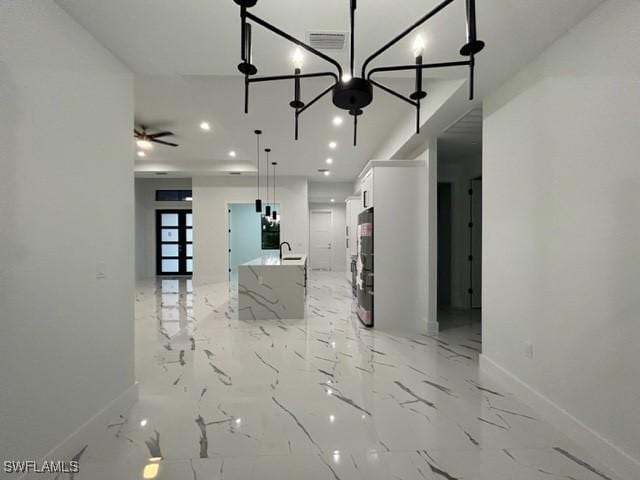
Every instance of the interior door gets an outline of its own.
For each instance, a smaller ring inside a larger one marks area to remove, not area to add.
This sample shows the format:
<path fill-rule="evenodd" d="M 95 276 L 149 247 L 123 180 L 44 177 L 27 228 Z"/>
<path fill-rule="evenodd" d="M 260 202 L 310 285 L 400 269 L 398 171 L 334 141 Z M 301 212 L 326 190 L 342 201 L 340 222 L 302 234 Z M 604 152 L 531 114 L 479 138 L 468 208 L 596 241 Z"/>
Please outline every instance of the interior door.
<path fill-rule="evenodd" d="M 193 223 L 191 210 L 157 210 L 156 215 L 156 275 L 191 275 L 193 270 Z"/>
<path fill-rule="evenodd" d="M 310 237 L 311 245 L 311 254 L 310 262 L 312 270 L 331 270 L 332 258 L 332 211 L 311 211 L 310 225 L 311 233 Z"/>
<path fill-rule="evenodd" d="M 482 278 L 482 178 L 476 178 L 471 181 L 471 220 L 472 224 L 471 233 L 471 280 L 471 308 L 481 308 Z"/>

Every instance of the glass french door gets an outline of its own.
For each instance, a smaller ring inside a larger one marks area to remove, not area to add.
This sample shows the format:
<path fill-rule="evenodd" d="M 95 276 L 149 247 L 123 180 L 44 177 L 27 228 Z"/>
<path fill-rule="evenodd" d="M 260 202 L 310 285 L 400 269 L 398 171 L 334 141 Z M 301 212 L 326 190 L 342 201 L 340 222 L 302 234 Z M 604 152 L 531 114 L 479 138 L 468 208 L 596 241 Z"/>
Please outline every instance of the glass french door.
<path fill-rule="evenodd" d="M 156 215 L 156 267 L 157 275 L 191 275 L 193 270 L 193 223 L 191 210 L 157 210 Z"/>

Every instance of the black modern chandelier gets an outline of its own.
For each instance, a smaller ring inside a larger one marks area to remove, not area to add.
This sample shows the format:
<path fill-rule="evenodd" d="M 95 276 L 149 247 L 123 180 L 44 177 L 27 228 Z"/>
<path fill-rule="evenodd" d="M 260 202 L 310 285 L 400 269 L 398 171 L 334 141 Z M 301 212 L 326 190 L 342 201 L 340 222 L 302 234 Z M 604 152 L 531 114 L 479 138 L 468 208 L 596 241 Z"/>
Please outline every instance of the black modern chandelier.
<path fill-rule="evenodd" d="M 294 80 L 294 98 L 289 104 L 295 111 L 295 140 L 299 139 L 299 116 L 331 91 L 334 106 L 349 112 L 353 116 L 354 126 L 353 144 L 357 145 L 357 131 L 358 117 L 364 113 L 364 109 L 373 101 L 373 86 L 413 106 L 416 110 L 416 133 L 420 133 L 420 114 L 421 102 L 427 95 L 422 86 L 422 72 L 427 69 L 469 67 L 469 99 L 474 100 L 474 79 L 475 57 L 485 46 L 484 42 L 477 39 L 475 0 L 466 0 L 466 16 L 467 38 L 459 53 L 467 60 L 423 64 L 422 59 L 424 44 L 419 36 L 414 44 L 415 64 L 387 66 L 368 68 L 372 61 L 420 26 L 439 13 L 456 0 L 445 0 L 373 53 L 365 60 L 361 68 L 360 76 L 356 76 L 354 61 L 355 25 L 356 0 L 350 0 L 350 58 L 349 73 L 345 73 L 339 62 L 248 11 L 259 0 L 233 0 L 240 6 L 241 28 L 241 62 L 237 67 L 244 76 L 244 112 L 248 114 L 249 100 L 249 86 L 253 83 L 288 80 Z M 298 49 L 293 55 L 294 69 L 293 75 L 257 76 L 258 70 L 252 60 L 252 25 L 251 21 L 333 65 L 337 71 L 302 73 L 302 51 Z M 415 90 L 408 97 L 373 79 L 374 75 L 383 72 L 411 71 L 415 71 Z M 307 103 L 301 100 L 301 79 L 330 77 L 334 82 Z"/>

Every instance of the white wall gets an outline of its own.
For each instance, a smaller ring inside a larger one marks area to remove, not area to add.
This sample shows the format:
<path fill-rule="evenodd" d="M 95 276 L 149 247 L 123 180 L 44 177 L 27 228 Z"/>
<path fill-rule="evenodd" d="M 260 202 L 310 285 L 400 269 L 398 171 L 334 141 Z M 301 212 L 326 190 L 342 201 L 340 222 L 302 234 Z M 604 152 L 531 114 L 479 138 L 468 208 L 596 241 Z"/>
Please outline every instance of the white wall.
<path fill-rule="evenodd" d="M 331 259 L 332 271 L 339 272 L 346 272 L 346 266 L 345 260 L 346 256 L 346 205 L 343 203 L 338 204 L 336 199 L 336 203 L 309 203 L 309 212 L 315 210 L 332 211 L 332 240 Z"/>
<path fill-rule="evenodd" d="M 308 187 L 309 203 L 329 203 L 331 198 L 334 198 L 336 202 L 343 202 L 349 196 L 353 194 L 353 182 L 336 182 L 323 181 L 319 182 L 309 182 Z"/>
<path fill-rule="evenodd" d="M 155 202 L 156 190 L 188 190 L 192 188 L 190 178 L 135 178 L 135 251 L 136 279 L 140 280 L 156 276 L 156 210 L 163 209 L 191 209 L 191 202 Z"/>
<path fill-rule="evenodd" d="M 427 179 L 427 169 L 422 158 L 417 162 L 400 161 L 380 162 L 372 162 L 374 223 L 374 249 L 375 253 L 374 266 L 374 327 L 384 331 L 402 333 L 427 333 L 427 284 L 428 252 L 426 240 L 428 233 L 426 220 L 429 215 L 426 183 Z"/>
<path fill-rule="evenodd" d="M 640 42 L 640 2 L 633 0 L 609 0 L 491 96 L 484 104 L 484 218 L 483 333 L 485 358 L 503 368 L 583 424 L 585 441 L 597 446 L 592 452 L 613 462 L 619 470 L 627 455 L 640 460 L 640 365 L 638 358 L 640 335 L 640 134 L 640 59 L 637 48 Z M 524 343 L 530 341 L 535 347 L 532 361 L 524 357 Z M 605 442 L 598 443 L 598 436 L 619 448 L 608 449 Z"/>
<path fill-rule="evenodd" d="M 1 311 L 0 360 L 0 451 L 3 457 L 17 459 L 40 458 L 121 394 L 131 390 L 134 384 L 133 309 L 133 153 L 131 135 L 133 124 L 133 75 L 52 1 L 21 0 L 0 3 L 0 226 L 0 298 Z M 103 262 L 106 278 L 97 279 L 97 265 Z"/>
<path fill-rule="evenodd" d="M 228 277 L 228 220 L 227 203 L 250 203 L 256 200 L 256 185 L 255 176 L 200 176 L 193 179 L 194 251 L 194 283 L 201 284 L 226 281 Z M 308 254 L 309 228 L 307 179 L 302 177 L 280 177 L 277 183 L 276 201 L 281 205 L 281 241 L 287 241 L 291 244 L 293 252 Z"/>

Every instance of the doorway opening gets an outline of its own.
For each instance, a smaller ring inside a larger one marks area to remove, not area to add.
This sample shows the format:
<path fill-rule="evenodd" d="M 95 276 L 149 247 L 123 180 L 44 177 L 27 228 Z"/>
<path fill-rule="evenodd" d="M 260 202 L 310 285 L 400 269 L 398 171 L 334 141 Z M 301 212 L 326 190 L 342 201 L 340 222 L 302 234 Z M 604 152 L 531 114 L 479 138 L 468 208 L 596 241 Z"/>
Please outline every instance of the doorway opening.
<path fill-rule="evenodd" d="M 160 276 L 175 275 L 191 275 L 193 271 L 193 216 L 191 210 L 164 210 L 156 210 L 156 274 Z"/>
<path fill-rule="evenodd" d="M 475 109 L 469 112 L 444 132 L 438 141 L 437 248 L 438 267 L 437 278 L 438 322 L 441 331 L 470 325 L 476 334 L 480 336 L 482 276 L 482 109 Z"/>
<path fill-rule="evenodd" d="M 310 210 L 310 268 L 313 270 L 332 271 L 332 243 L 333 221 L 333 212 L 330 210 Z"/>

